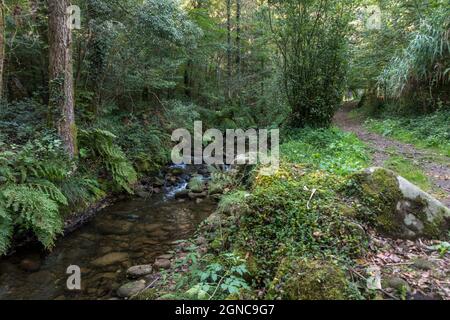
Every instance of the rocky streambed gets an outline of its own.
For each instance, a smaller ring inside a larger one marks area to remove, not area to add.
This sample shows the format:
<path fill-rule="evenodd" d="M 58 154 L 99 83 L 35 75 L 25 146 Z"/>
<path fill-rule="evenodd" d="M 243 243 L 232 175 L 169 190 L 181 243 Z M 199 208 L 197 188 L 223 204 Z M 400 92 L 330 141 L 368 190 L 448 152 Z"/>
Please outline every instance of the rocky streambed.
<path fill-rule="evenodd" d="M 171 252 L 179 245 L 178 240 L 190 238 L 200 224 L 215 210 L 216 202 L 207 196 L 207 170 L 203 168 L 190 168 L 174 166 L 166 170 L 161 178 L 145 181 L 136 188 L 136 197 L 122 200 L 98 213 L 90 222 L 58 241 L 56 246 L 52 252 L 45 252 L 41 248 L 31 246 L 18 250 L 14 255 L 0 259 L 0 299 L 108 299 L 118 297 L 127 297 L 144 288 L 152 281 L 151 270 L 170 267 Z M 81 290 L 72 291 L 67 289 L 67 268 L 72 265 L 79 266 L 81 270 Z M 193 176 L 196 181 L 194 190 L 185 190 Z M 130 279 L 138 279 L 129 284 Z"/>

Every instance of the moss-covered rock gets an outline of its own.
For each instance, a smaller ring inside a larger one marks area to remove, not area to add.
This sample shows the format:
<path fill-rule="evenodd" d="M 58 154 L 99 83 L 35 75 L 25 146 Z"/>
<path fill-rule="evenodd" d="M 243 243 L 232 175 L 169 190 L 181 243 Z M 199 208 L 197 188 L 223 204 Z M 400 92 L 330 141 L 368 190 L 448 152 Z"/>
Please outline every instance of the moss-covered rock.
<path fill-rule="evenodd" d="M 354 175 L 352 179 L 352 190 L 356 190 L 356 194 L 363 205 L 362 214 L 361 218 L 374 224 L 377 229 L 383 233 L 393 237 L 401 238 L 414 239 L 418 237 L 423 237 L 438 238 L 446 235 L 449 229 L 450 214 L 450 210 L 433 197 L 405 179 L 386 169 L 374 167 Z"/>
<path fill-rule="evenodd" d="M 345 274 L 338 265 L 330 261 L 305 259 L 301 258 L 285 258 L 280 264 L 277 273 L 270 286 L 268 291 L 267 298 L 271 299 L 294 300 L 339 300 L 348 299 L 350 295 L 350 284 L 346 278 Z"/>

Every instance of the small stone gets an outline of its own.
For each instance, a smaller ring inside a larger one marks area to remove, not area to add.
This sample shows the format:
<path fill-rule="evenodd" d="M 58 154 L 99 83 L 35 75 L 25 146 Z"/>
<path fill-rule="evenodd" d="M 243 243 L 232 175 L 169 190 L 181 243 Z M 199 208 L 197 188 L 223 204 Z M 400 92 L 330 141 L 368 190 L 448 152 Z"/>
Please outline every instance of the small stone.
<path fill-rule="evenodd" d="M 165 255 L 161 255 L 156 258 L 158 260 L 168 260 L 172 259 L 173 255 L 171 254 L 163 254 Z"/>
<path fill-rule="evenodd" d="M 150 198 L 152 194 L 150 192 L 142 191 L 137 191 L 136 194 L 138 197 L 146 199 L 146 198 Z"/>
<path fill-rule="evenodd" d="M 126 275 L 132 278 L 137 278 L 145 276 L 149 274 L 151 274 L 153 269 L 151 265 L 137 265 L 139 266 L 134 266 L 128 269 L 126 273 L 128 274 Z"/>
<path fill-rule="evenodd" d="M 145 289 L 145 281 L 141 280 L 142 281 L 137 281 L 131 282 L 121 286 L 117 291 L 117 295 L 122 298 L 129 298 L 140 293 L 141 291 Z"/>
<path fill-rule="evenodd" d="M 154 264 L 153 267 L 157 270 L 161 269 L 165 269 L 166 270 L 171 268 L 171 264 L 170 260 L 164 259 L 157 259 Z"/>
<path fill-rule="evenodd" d="M 426 271 L 434 269 L 435 266 L 434 263 L 426 259 L 422 258 L 419 258 L 415 260 L 413 266 L 421 270 L 425 270 Z"/>

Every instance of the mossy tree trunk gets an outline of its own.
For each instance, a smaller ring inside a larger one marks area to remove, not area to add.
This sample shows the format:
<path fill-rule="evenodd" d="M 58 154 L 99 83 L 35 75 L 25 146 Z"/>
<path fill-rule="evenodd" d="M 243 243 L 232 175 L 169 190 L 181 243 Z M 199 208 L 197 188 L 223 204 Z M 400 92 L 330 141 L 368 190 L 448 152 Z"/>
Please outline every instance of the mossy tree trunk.
<path fill-rule="evenodd" d="M 49 74 L 50 78 L 49 87 L 49 91 L 50 97 L 49 102 L 49 106 L 51 121 L 56 127 L 59 135 L 69 156 L 72 158 L 77 155 L 77 139 L 74 110 L 74 97 L 73 74 L 73 69 L 71 53 L 72 37 L 68 22 L 69 15 L 66 11 L 70 4 L 70 0 L 48 0 L 49 20 Z"/>

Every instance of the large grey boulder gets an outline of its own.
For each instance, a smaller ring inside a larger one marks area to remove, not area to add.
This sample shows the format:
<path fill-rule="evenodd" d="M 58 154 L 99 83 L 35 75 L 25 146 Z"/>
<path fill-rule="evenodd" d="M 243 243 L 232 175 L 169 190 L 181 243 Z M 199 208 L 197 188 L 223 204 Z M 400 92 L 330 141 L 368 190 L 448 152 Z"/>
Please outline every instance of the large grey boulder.
<path fill-rule="evenodd" d="M 414 239 L 420 237 L 439 238 L 447 235 L 450 227 L 450 210 L 435 198 L 407 180 L 391 171 L 384 168 L 376 167 L 371 167 L 354 176 L 355 187 L 359 198 L 367 211 L 367 218 L 372 219 L 378 229 L 384 233 L 394 237 L 410 239 Z"/>

